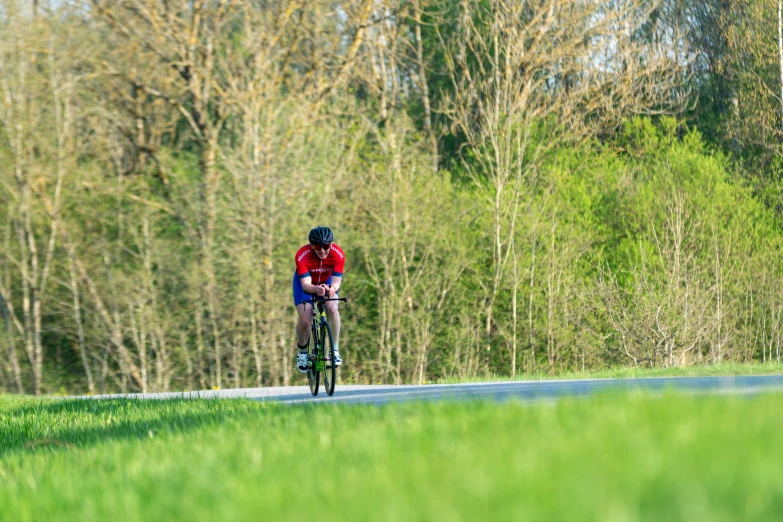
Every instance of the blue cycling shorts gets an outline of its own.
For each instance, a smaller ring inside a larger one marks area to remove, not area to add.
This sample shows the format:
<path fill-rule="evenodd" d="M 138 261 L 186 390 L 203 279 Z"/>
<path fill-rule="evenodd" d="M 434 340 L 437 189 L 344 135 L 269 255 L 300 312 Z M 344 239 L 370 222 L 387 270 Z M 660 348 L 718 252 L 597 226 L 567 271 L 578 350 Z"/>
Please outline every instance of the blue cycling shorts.
<path fill-rule="evenodd" d="M 295 271 L 292 284 L 293 288 L 293 297 L 295 306 L 299 305 L 303 301 L 312 299 L 312 295 L 305 292 L 302 287 L 300 279 Z M 330 285 L 332 280 L 331 276 L 326 280 L 325 284 Z M 337 293 L 336 297 L 339 295 Z"/>

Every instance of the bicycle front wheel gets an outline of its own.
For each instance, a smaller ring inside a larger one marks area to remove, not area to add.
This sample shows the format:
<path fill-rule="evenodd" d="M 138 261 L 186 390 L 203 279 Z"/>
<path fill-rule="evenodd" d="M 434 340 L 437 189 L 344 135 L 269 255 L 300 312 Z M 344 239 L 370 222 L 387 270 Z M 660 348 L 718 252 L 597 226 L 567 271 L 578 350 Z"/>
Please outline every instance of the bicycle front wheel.
<path fill-rule="evenodd" d="M 312 396 L 317 396 L 319 391 L 320 374 L 317 367 L 317 363 L 320 357 L 320 352 L 319 348 L 320 344 L 317 333 L 317 329 L 313 327 L 311 330 L 310 342 L 308 347 L 309 359 L 307 374 L 310 389 Z"/>
<path fill-rule="evenodd" d="M 331 329 L 328 323 L 324 322 L 321 327 L 321 342 L 323 346 L 323 350 L 326 357 L 323 368 L 324 384 L 324 388 L 329 396 L 333 395 L 337 378 L 334 354 L 334 349 Z"/>

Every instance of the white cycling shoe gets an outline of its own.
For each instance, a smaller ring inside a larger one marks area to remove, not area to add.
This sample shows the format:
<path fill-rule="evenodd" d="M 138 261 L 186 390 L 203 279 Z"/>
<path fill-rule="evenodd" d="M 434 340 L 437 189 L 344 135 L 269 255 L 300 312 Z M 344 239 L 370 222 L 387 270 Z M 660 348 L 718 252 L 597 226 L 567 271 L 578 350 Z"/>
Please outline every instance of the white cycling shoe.
<path fill-rule="evenodd" d="M 300 351 L 297 355 L 297 367 L 301 373 L 306 373 L 308 369 L 309 364 L 308 359 L 308 354 L 305 350 L 304 352 Z"/>
<path fill-rule="evenodd" d="M 334 363 L 336 367 L 339 367 L 342 363 L 342 359 L 340 354 L 338 350 L 336 348 L 334 351 Z"/>

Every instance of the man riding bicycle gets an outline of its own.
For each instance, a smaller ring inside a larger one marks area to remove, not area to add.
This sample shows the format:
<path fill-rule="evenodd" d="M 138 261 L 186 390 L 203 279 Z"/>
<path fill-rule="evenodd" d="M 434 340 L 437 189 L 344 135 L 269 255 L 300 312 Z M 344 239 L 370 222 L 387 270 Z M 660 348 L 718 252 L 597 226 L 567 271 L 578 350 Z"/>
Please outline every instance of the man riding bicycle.
<path fill-rule="evenodd" d="M 336 297 L 342 281 L 345 255 L 341 248 L 333 243 L 334 237 L 330 228 L 318 226 L 309 232 L 309 243 L 298 250 L 295 256 L 296 269 L 293 280 L 293 296 L 299 319 L 296 329 L 298 346 L 297 365 L 300 372 L 306 373 L 308 368 L 308 360 L 307 347 L 309 342 L 310 328 L 313 318 L 312 304 L 302 302 L 311 299 L 313 295 L 319 296 Z M 334 366 L 341 366 L 342 360 L 338 348 L 340 325 L 340 315 L 336 301 L 325 301 L 325 307 L 333 335 L 334 357 Z"/>

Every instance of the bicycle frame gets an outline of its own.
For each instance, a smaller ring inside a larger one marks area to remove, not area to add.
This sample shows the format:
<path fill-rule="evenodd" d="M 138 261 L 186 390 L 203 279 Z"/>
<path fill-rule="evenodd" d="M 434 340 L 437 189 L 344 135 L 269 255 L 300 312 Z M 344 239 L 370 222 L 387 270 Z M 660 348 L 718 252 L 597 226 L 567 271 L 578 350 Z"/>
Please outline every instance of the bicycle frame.
<path fill-rule="evenodd" d="M 311 326 L 312 349 L 308 352 L 308 380 L 310 384 L 311 392 L 315 397 L 318 393 L 320 375 L 324 376 L 324 385 L 329 396 L 333 395 L 336 382 L 336 368 L 332 362 L 333 345 L 330 325 L 328 323 L 325 305 L 326 301 L 341 301 L 348 302 L 347 298 L 329 298 L 322 296 L 313 296 L 313 299 L 305 300 L 300 304 L 311 304 L 313 312 L 313 319 Z"/>
<path fill-rule="evenodd" d="M 325 370 L 325 364 L 324 343 L 319 334 L 321 326 L 327 323 L 326 311 L 323 301 L 317 300 L 313 306 L 313 321 L 311 325 L 311 334 L 315 340 L 316 352 L 315 371 L 322 372 Z"/>

